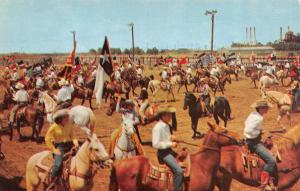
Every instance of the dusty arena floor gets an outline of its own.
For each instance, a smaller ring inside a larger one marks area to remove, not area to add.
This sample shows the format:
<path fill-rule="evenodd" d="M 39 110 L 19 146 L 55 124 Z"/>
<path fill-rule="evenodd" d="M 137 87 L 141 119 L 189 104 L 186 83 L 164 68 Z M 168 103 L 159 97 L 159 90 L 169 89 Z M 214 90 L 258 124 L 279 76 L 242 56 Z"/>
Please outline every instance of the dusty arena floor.
<path fill-rule="evenodd" d="M 13 141 L 9 141 L 5 135 L 3 138 L 2 152 L 6 155 L 6 159 L 0 162 L 0 190 L 2 191 L 10 190 L 15 191 L 24 189 L 25 185 L 24 179 L 26 163 L 30 156 L 43 150 L 47 149 L 44 143 L 42 144 L 38 144 L 30 141 L 22 142 L 18 142 L 16 135 Z M 259 98 L 259 90 L 250 87 L 250 80 L 245 78 L 238 81 L 233 80 L 232 85 L 227 85 L 225 95 L 229 99 L 232 110 L 233 121 L 229 121 L 228 128 L 235 131 L 242 133 L 244 122 L 247 116 L 251 111 L 250 105 L 257 99 Z M 105 137 L 100 139 L 105 145 L 107 149 L 109 144 L 111 132 L 120 125 L 120 115 L 116 113 L 111 117 L 108 117 L 105 113 L 108 104 L 103 103 L 101 109 L 94 110 L 97 117 L 96 134 Z M 191 139 L 192 131 L 190 125 L 190 120 L 188 116 L 188 112 L 183 110 L 183 102 L 184 94 L 182 89 L 180 93 L 176 94 L 176 102 L 168 103 L 175 106 L 177 109 L 178 131 L 174 134 L 188 142 L 199 144 L 201 144 L 201 140 L 195 141 Z M 99 170 L 94 179 L 94 191 L 104 191 L 108 189 L 110 169 L 105 169 L 103 170 Z M 145 143 L 144 146 L 147 156 L 151 158 L 155 158 L 155 151 L 151 146 L 151 132 L 153 124 L 140 128 L 142 138 Z M 276 120 L 277 110 L 274 106 L 266 117 L 264 123 L 264 128 L 267 130 L 277 128 Z M 245 191 L 256 190 L 255 188 L 251 188 L 238 183 L 234 182 L 231 190 L 236 191 L 241 190 Z M 202 132 L 207 132 L 206 118 L 202 118 L 197 128 Z M 292 114 L 292 124 L 294 125 L 300 122 L 299 118 L 300 114 Z M 22 132 L 29 136 L 31 132 L 31 128 L 23 128 Z M 192 153 L 196 151 L 198 147 L 188 146 Z M 49 125 L 44 125 L 42 136 L 44 136 Z M 279 91 L 285 91 L 286 87 L 280 87 Z M 161 92 L 157 98 L 164 97 L 163 93 Z M 283 124 L 288 125 L 287 120 L 283 119 Z M 181 145 L 181 147 L 187 147 L 187 145 Z M 0 95 L 4 94 L 2 89 Z M 148 75 L 152 71 L 147 71 Z M 6 115 L 4 112 L 2 117 Z"/>

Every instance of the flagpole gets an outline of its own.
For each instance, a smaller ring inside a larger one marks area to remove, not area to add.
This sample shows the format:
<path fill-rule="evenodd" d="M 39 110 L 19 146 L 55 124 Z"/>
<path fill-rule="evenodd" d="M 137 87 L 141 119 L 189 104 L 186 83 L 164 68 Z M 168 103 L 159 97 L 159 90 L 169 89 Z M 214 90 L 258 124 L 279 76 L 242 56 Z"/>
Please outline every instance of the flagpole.
<path fill-rule="evenodd" d="M 205 15 L 208 16 L 206 15 L 211 15 L 212 24 L 211 33 L 211 55 L 213 55 L 214 38 L 214 19 L 215 15 L 217 12 L 216 10 L 212 10 L 210 11 L 206 10 Z"/>
<path fill-rule="evenodd" d="M 132 39 L 132 57 L 134 63 L 135 52 L 134 41 L 134 23 L 133 22 L 128 25 L 131 27 Z"/>

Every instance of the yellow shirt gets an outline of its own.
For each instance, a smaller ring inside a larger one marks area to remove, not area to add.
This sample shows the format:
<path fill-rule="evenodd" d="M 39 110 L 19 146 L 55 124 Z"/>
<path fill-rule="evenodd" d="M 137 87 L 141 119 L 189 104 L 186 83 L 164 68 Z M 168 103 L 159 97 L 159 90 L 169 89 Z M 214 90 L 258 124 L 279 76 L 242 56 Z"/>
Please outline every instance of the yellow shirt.
<path fill-rule="evenodd" d="M 73 131 L 72 124 L 67 124 L 66 126 L 62 127 L 62 126 L 55 123 L 51 125 L 46 134 L 45 138 L 45 142 L 48 147 L 53 151 L 55 150 L 55 143 L 63 143 L 67 142 L 72 141 L 74 145 L 78 145 L 78 141 L 77 140 L 74 136 Z"/>

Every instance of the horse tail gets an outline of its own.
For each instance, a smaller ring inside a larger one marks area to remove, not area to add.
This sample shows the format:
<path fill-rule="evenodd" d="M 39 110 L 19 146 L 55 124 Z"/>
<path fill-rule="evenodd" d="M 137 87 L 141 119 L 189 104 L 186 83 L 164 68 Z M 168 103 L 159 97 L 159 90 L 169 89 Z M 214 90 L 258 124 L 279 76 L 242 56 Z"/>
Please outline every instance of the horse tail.
<path fill-rule="evenodd" d="M 225 98 L 224 102 L 225 100 L 224 105 L 225 103 L 225 115 L 227 119 L 230 119 L 231 117 L 231 108 L 228 100 Z"/>
<path fill-rule="evenodd" d="M 116 174 L 116 169 L 115 165 L 113 165 L 110 176 L 110 178 L 109 191 L 118 191 L 118 184 Z"/>

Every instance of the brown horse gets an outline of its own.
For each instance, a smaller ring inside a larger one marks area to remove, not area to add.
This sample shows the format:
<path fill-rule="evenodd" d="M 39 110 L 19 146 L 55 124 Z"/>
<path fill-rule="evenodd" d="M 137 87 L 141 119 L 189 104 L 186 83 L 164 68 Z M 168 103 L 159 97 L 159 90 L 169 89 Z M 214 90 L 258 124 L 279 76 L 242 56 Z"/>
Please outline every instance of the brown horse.
<path fill-rule="evenodd" d="M 93 92 L 95 84 L 96 79 L 92 79 L 85 84 L 85 88 L 81 88 L 77 86 L 74 86 L 74 91 L 72 95 L 72 100 L 74 100 L 76 98 L 82 99 L 81 104 L 82 105 L 84 105 L 86 98 L 89 102 L 90 108 L 93 109 L 92 104 Z"/>
<path fill-rule="evenodd" d="M 221 76 L 219 80 L 219 86 L 222 87 L 222 90 L 225 91 L 225 86 L 227 81 L 230 85 L 231 83 L 231 79 L 230 74 L 226 74 L 222 76 Z"/>
<path fill-rule="evenodd" d="M 242 156 L 241 149 L 239 146 L 230 146 L 228 147 L 223 147 L 221 151 L 221 161 L 219 171 L 217 175 L 218 178 L 217 185 L 220 191 L 229 191 L 232 179 L 235 179 L 240 182 L 250 186 L 257 187 L 260 185 L 260 174 L 262 170 L 264 163 L 261 159 L 258 162 L 258 167 L 253 169 L 252 173 L 250 173 L 250 169 L 246 170 L 245 169 Z M 277 164 L 278 180 L 278 191 L 286 190 L 291 187 L 297 182 L 300 177 L 300 125 L 297 125 L 284 135 L 278 135 L 279 139 L 279 152 L 281 156 L 281 162 Z"/>
<path fill-rule="evenodd" d="M 216 175 L 219 165 L 220 159 L 220 148 L 223 146 L 236 144 L 237 133 L 230 132 L 225 129 L 213 124 L 209 123 L 208 122 L 210 129 L 205 136 L 203 144 L 201 149 L 197 153 L 190 155 L 191 162 L 191 166 L 190 179 L 188 184 L 185 184 L 185 190 L 210 191 L 214 189 L 214 185 L 215 183 L 214 179 Z M 152 190 L 159 190 L 157 180 L 149 180 L 146 185 L 143 180 L 147 175 L 151 167 L 151 164 L 149 159 L 143 156 L 139 156 L 128 159 L 115 161 L 114 165 L 112 169 L 110 180 L 110 186 L 109 190 L 112 191 L 123 190 L 121 191 Z"/>
<path fill-rule="evenodd" d="M 16 114 L 15 119 L 16 128 L 19 135 L 19 140 L 23 140 L 23 137 L 21 133 L 20 126 L 21 128 L 21 123 L 25 123 L 32 126 L 32 133 L 31 138 L 36 140 L 37 141 L 41 140 L 39 136 L 44 122 L 43 114 L 42 110 L 38 108 L 31 103 L 23 108 L 20 108 Z M 6 108 L 6 109 L 11 110 L 11 109 L 14 105 L 13 97 L 9 90 L 5 92 L 3 104 Z M 10 140 L 14 139 L 13 138 L 13 126 L 9 126 L 10 132 Z"/>

